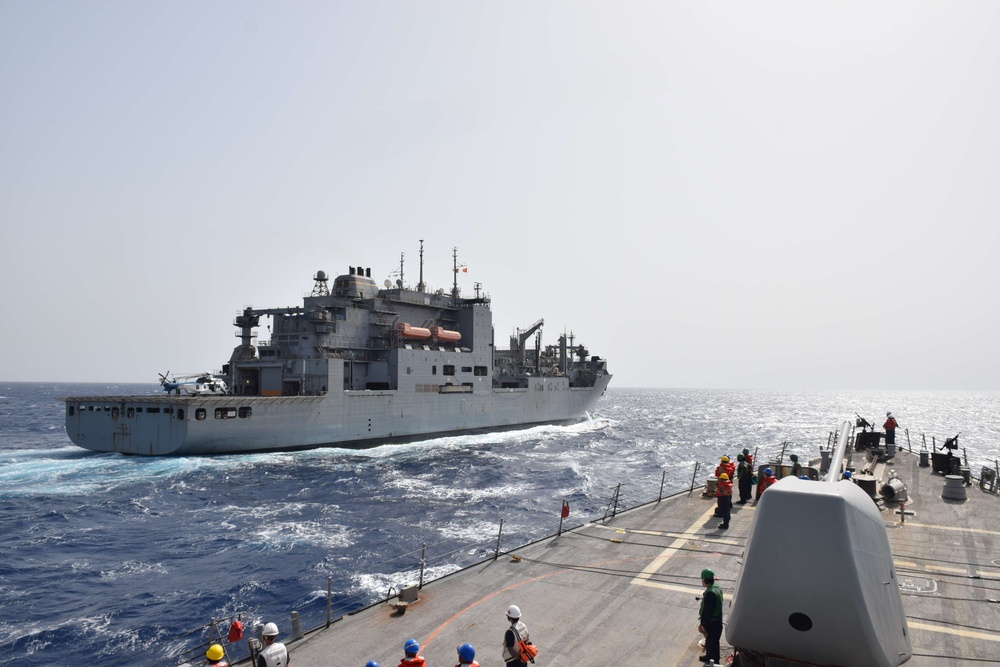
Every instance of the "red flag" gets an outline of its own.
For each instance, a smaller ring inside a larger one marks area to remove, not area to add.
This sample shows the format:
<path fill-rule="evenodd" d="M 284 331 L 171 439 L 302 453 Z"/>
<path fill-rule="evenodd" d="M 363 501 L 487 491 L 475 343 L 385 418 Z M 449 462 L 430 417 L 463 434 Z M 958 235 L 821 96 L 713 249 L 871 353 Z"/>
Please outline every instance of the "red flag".
<path fill-rule="evenodd" d="M 463 267 L 462 271 L 465 273 L 469 272 L 467 267 Z"/>
<path fill-rule="evenodd" d="M 570 507 L 568 502 L 564 501 L 563 503 L 561 517 L 565 518 L 569 516 Z"/>

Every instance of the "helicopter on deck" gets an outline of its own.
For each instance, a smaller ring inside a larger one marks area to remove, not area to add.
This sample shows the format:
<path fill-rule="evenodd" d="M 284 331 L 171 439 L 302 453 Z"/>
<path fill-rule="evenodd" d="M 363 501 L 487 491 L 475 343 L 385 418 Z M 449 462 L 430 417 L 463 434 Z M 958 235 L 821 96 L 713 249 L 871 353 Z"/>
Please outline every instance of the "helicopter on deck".
<path fill-rule="evenodd" d="M 203 373 L 171 376 L 169 371 L 165 374 L 159 374 L 161 385 L 167 393 L 195 395 L 224 395 L 229 393 L 229 388 L 225 381 L 207 372 Z"/>

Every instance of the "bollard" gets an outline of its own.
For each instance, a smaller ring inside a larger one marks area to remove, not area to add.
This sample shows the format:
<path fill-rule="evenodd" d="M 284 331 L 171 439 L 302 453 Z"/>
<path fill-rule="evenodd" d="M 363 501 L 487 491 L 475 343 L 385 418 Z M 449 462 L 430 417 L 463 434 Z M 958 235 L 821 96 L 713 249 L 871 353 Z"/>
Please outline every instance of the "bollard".
<path fill-rule="evenodd" d="M 945 475 L 945 483 L 941 497 L 945 499 L 963 501 L 967 500 L 967 494 L 966 489 L 963 483 L 963 479 L 961 475 Z"/>
<path fill-rule="evenodd" d="M 299 611 L 292 611 L 291 613 L 292 641 L 297 640 L 303 637 L 302 625 Z"/>
<path fill-rule="evenodd" d="M 929 462 L 929 452 L 925 450 L 920 451 L 920 456 L 919 467 L 929 467 L 930 463 Z"/>

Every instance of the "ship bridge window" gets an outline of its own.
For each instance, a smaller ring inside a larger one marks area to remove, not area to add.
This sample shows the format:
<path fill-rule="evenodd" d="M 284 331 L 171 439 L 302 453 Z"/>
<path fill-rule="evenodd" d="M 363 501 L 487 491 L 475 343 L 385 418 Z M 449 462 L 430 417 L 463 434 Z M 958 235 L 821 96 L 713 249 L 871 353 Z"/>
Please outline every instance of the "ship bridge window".
<path fill-rule="evenodd" d="M 75 412 L 75 406 L 70 405 L 69 407 L 68 405 L 68 415 L 70 416 L 74 416 Z"/>
<path fill-rule="evenodd" d="M 177 412 L 177 419 L 183 421 L 184 419 L 184 410 L 182 409 L 178 409 Z"/>
<path fill-rule="evenodd" d="M 238 409 L 238 416 L 241 418 L 247 418 L 251 417 L 252 413 L 251 407 L 244 406 Z"/>
<path fill-rule="evenodd" d="M 127 417 L 130 418 L 134 418 L 135 414 L 135 408 L 131 407 L 127 408 Z"/>
<path fill-rule="evenodd" d="M 462 368 L 462 372 L 464 373 L 468 373 L 472 372 L 472 367 L 467 366 L 463 366 Z"/>
<path fill-rule="evenodd" d="M 443 375 L 448 376 L 455 376 L 455 366 L 447 364 L 443 366 Z"/>
<path fill-rule="evenodd" d="M 230 407 L 226 407 L 222 408 L 215 408 L 215 419 L 231 419 L 237 417 L 237 412 L 236 408 Z"/>
<path fill-rule="evenodd" d="M 119 416 L 119 410 L 116 406 L 111 409 L 112 418 L 117 419 Z"/>
<path fill-rule="evenodd" d="M 161 411 L 159 407 L 150 407 L 145 411 L 148 413 L 160 413 L 160 410 Z"/>
<path fill-rule="evenodd" d="M 195 418 L 196 416 L 196 420 L 202 420 L 206 419 L 206 410 L 203 408 L 197 408 Z"/>
<path fill-rule="evenodd" d="M 474 376 L 484 376 L 484 377 L 488 375 L 487 366 L 475 366 L 474 371 Z"/>

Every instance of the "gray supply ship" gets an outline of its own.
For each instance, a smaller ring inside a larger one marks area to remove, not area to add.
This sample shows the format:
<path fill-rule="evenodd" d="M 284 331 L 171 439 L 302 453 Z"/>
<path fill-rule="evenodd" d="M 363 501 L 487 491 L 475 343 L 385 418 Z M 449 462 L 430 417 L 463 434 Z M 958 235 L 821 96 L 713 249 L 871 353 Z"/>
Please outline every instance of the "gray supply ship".
<path fill-rule="evenodd" d="M 404 287 L 402 256 L 396 284 L 387 279 L 381 289 L 371 277 L 371 268 L 352 267 L 329 286 L 325 272 L 315 274 L 313 290 L 300 307 L 243 310 L 234 321 L 240 341 L 222 372 L 161 379 L 165 395 L 66 397 L 66 431 L 75 445 L 96 451 L 143 455 L 191 455 L 303 449 L 325 446 L 360 447 L 432 437 L 574 422 L 586 417 L 611 380 L 606 361 L 576 343 L 572 334 L 561 334 L 556 345 L 541 346 L 542 319 L 511 336 L 509 350 L 496 350 L 490 300 L 477 282 L 474 297 L 462 297 L 457 283 L 460 265 L 454 252 L 452 293 L 425 290 L 421 248 L 420 280 L 415 290 Z M 258 343 L 256 330 L 264 316 L 272 319 L 270 340 Z"/>

